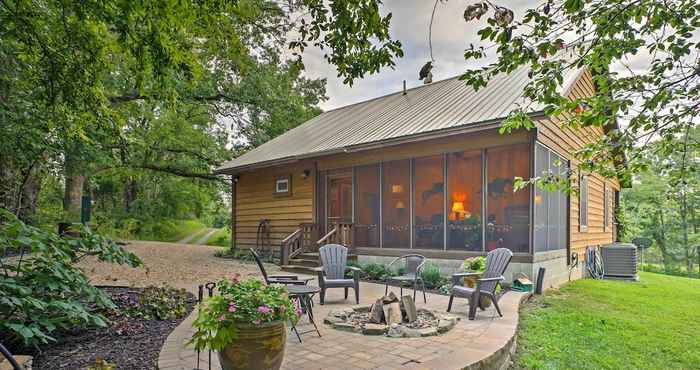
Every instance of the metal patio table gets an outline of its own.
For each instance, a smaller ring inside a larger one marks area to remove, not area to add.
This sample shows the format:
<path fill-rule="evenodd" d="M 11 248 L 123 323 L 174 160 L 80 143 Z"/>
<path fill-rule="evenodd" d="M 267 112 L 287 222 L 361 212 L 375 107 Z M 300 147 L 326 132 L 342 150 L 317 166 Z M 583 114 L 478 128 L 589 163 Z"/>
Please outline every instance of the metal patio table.
<path fill-rule="evenodd" d="M 305 285 L 288 285 L 287 289 L 290 298 L 298 301 L 303 313 L 305 313 L 314 329 L 302 332 L 297 331 L 296 324 L 292 323 L 292 331 L 294 331 L 300 343 L 302 343 L 301 335 L 313 332 L 315 331 L 321 338 L 321 334 L 314 320 L 313 313 L 313 296 L 321 291 L 320 287 Z"/>

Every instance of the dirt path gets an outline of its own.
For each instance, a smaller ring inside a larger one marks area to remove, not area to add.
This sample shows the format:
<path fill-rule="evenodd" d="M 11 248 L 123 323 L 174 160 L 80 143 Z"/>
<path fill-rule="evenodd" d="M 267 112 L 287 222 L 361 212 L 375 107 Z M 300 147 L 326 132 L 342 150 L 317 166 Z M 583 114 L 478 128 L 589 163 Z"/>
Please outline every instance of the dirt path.
<path fill-rule="evenodd" d="M 165 284 L 189 289 L 193 286 L 233 275 L 237 273 L 245 277 L 260 277 L 260 273 L 255 263 L 214 257 L 214 253 L 222 248 L 202 245 L 187 245 L 171 243 L 144 241 L 132 241 L 126 248 L 139 256 L 145 265 L 139 268 L 134 268 L 98 262 L 93 258 L 88 258 L 80 263 L 80 267 L 84 270 L 94 284 L 111 285 L 143 286 Z M 266 268 L 270 274 L 279 273 L 280 269 L 276 265 L 266 264 Z"/>
<path fill-rule="evenodd" d="M 210 237 L 219 230 L 217 229 L 206 229 L 208 230 L 207 233 L 194 243 L 191 244 L 201 245 L 205 245 Z"/>

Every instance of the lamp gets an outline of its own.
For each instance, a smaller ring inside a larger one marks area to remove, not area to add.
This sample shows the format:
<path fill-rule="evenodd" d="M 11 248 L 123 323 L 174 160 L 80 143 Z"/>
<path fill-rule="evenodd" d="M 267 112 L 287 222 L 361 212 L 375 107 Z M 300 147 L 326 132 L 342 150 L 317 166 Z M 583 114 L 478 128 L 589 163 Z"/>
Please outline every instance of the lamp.
<path fill-rule="evenodd" d="M 536 194 L 534 198 L 534 202 L 536 205 L 540 205 L 542 201 L 542 196 L 540 194 Z"/>
<path fill-rule="evenodd" d="M 392 193 L 402 193 L 403 191 L 403 186 L 400 184 L 394 184 L 396 185 L 392 185 Z"/>
<path fill-rule="evenodd" d="M 395 208 L 398 209 L 405 209 L 405 204 L 400 200 L 396 203 Z"/>
<path fill-rule="evenodd" d="M 306 169 L 302 171 L 301 178 L 304 179 L 308 178 L 308 177 L 310 174 L 310 170 Z"/>
<path fill-rule="evenodd" d="M 457 202 L 453 202 L 452 208 L 452 212 L 459 213 L 465 213 L 464 204 L 462 201 L 455 201 Z"/>

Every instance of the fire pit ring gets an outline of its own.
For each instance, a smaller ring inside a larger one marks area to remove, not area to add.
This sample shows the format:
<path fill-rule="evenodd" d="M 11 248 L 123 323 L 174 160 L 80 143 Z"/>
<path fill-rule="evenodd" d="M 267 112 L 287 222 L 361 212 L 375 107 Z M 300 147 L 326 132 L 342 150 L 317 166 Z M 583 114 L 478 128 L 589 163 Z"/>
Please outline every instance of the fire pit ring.
<path fill-rule="evenodd" d="M 458 317 L 447 313 L 420 308 L 416 309 L 411 296 L 404 296 L 399 300 L 392 292 L 376 301 L 373 305 L 360 305 L 332 310 L 324 320 L 325 324 L 337 330 L 347 331 L 367 335 L 382 335 L 395 338 L 409 338 L 433 336 L 445 333 L 452 329 L 460 319 Z"/>

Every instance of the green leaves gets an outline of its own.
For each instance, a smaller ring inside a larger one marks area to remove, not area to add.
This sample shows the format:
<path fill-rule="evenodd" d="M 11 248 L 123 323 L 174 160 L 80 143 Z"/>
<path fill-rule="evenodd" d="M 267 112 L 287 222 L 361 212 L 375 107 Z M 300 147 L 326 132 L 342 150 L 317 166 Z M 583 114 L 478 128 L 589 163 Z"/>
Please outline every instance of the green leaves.
<path fill-rule="evenodd" d="M 76 325 L 107 325 L 97 310 L 110 308 L 114 305 L 101 291 L 92 286 L 81 270 L 76 267 L 75 263 L 86 256 L 93 256 L 102 261 L 123 264 L 135 267 L 142 263 L 135 255 L 123 249 L 110 240 L 92 233 L 88 229 L 80 228 L 82 238 L 73 240 L 64 238 L 24 224 L 8 211 L 0 208 L 0 255 L 5 255 L 5 249 L 12 248 L 18 250 L 26 246 L 31 246 L 31 255 L 25 256 L 17 260 L 3 260 L 0 264 L 0 331 L 8 335 L 11 341 L 21 340 L 27 345 L 43 343 L 53 339 L 50 333 L 59 328 L 66 328 Z"/>

